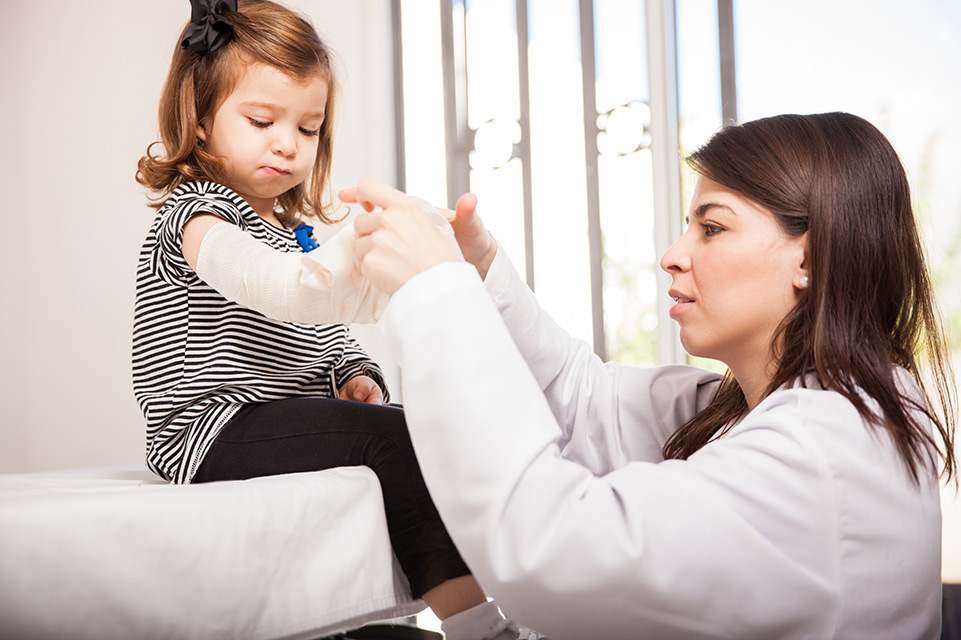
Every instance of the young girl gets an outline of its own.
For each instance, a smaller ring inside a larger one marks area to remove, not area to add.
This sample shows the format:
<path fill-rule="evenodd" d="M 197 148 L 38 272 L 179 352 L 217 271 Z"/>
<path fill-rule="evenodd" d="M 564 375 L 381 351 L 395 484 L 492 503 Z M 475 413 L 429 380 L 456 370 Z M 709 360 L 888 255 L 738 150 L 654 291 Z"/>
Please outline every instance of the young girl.
<path fill-rule="evenodd" d="M 385 209 L 355 219 L 360 270 L 393 296 L 380 321 L 402 366 L 409 427 L 428 486 L 464 556 L 487 589 L 515 614 L 556 638 L 814 638 L 937 639 L 940 635 L 941 594 L 939 466 L 948 480 L 958 471 L 953 445 L 957 411 L 953 379 L 903 167 L 887 139 L 868 122 L 848 113 L 778 116 L 724 128 L 688 160 L 700 176 L 690 207 L 690 225 L 659 263 L 671 277 L 672 314 L 687 352 L 725 362 L 727 376 L 683 366 L 644 368 L 600 362 L 585 343 L 573 340 L 546 315 L 469 206 L 453 222 L 457 242 L 425 225 L 402 193 L 367 181 L 341 197 Z"/>
<path fill-rule="evenodd" d="M 158 193 L 158 212 L 142 248 L 138 270 L 133 345 L 134 390 L 147 420 L 147 463 L 159 476 L 176 483 L 216 481 L 360 465 L 372 467 L 381 482 L 391 542 L 416 598 L 421 596 L 443 622 L 448 638 L 517 638 L 517 631 L 486 598 L 445 531 L 421 477 L 400 408 L 383 405 L 388 395 L 381 371 L 352 338 L 344 324 L 317 324 L 375 318 L 382 301 L 352 269 L 349 235 L 317 250 L 301 221 L 312 218 L 326 224 L 334 219 L 324 201 L 328 188 L 336 88 L 327 48 L 309 23 L 288 9 L 267 0 L 193 2 L 192 18 L 174 55 L 160 103 L 161 153 L 148 152 L 139 162 L 138 182 Z"/>

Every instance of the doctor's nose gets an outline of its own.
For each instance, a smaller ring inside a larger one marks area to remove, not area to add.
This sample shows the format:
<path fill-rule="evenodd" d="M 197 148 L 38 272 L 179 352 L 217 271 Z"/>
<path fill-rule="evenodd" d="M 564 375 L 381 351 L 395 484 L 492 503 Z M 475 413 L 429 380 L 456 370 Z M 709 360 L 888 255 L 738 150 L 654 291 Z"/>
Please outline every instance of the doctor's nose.
<path fill-rule="evenodd" d="M 690 254 L 685 247 L 685 235 L 681 235 L 665 252 L 659 261 L 659 265 L 662 270 L 672 275 L 676 273 L 688 271 L 691 267 L 691 259 Z"/>

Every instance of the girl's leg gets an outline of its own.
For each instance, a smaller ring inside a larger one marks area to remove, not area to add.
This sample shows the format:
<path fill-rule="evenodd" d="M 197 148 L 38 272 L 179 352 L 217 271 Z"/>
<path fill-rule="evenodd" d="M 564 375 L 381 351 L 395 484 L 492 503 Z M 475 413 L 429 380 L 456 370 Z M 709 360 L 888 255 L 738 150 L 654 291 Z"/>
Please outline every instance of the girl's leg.
<path fill-rule="evenodd" d="M 426 488 L 408 434 L 402 410 L 396 407 L 322 398 L 294 398 L 272 402 L 248 405 L 230 420 L 212 444 L 196 474 L 194 482 L 243 479 L 271 475 L 319 470 L 342 466 L 368 466 L 377 474 L 383 493 L 388 530 L 395 553 L 410 583 L 413 595 L 424 599 L 440 620 L 487 601 L 485 594 L 469 572 L 446 531 Z"/>

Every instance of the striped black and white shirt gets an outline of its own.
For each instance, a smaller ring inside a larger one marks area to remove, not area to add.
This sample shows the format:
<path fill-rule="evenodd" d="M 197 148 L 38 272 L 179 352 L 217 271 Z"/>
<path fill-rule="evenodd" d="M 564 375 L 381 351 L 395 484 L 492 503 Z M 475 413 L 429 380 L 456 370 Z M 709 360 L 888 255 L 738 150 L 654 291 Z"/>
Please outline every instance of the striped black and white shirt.
<path fill-rule="evenodd" d="M 196 214 L 212 214 L 238 226 L 279 252 L 302 252 L 292 230 L 277 228 L 265 221 L 234 191 L 212 182 L 193 182 L 178 186 L 158 212 L 140 252 L 137 275 L 132 354 L 133 389 L 147 422 L 147 466 L 160 476 L 176 483 L 189 483 L 208 448 L 224 424 L 246 403 L 265 402 L 300 396 L 335 397 L 338 388 L 350 378 L 363 374 L 375 379 L 387 395 L 383 374 L 341 323 L 316 325 L 277 321 L 227 299 L 199 278 L 182 256 L 182 228 Z"/>

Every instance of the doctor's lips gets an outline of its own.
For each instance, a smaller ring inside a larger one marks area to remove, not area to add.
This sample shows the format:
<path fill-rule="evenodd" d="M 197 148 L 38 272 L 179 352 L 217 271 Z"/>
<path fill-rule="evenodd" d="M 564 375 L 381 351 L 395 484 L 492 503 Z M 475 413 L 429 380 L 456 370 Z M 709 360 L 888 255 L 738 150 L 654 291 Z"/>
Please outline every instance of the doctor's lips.
<path fill-rule="evenodd" d="M 688 305 L 693 303 L 694 299 L 689 297 L 682 293 L 672 288 L 667 294 L 674 300 L 675 304 L 670 309 L 668 314 L 672 317 L 684 310 Z"/>
<path fill-rule="evenodd" d="M 677 291 L 677 290 L 672 289 L 667 293 L 676 303 L 693 302 L 694 300 L 693 298 L 689 297 L 684 294 Z"/>

